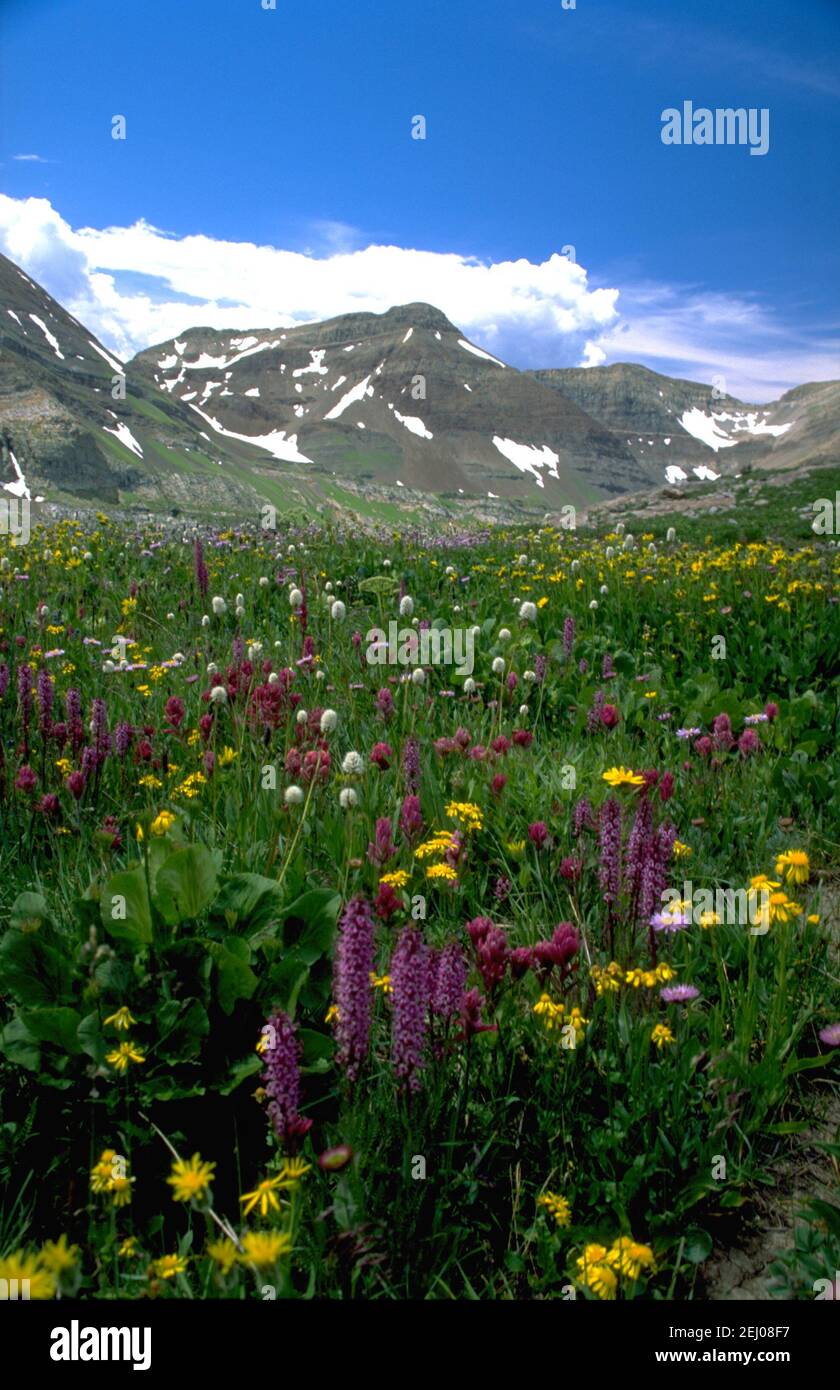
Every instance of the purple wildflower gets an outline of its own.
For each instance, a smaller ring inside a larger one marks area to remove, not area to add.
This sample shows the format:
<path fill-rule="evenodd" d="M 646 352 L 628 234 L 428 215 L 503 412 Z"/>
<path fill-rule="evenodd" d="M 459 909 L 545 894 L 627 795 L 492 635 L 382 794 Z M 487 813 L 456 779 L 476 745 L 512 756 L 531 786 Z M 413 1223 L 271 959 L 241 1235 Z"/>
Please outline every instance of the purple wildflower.
<path fill-rule="evenodd" d="M 392 958 L 390 970 L 392 989 L 392 1060 L 396 1076 L 413 1091 L 419 1091 L 427 1024 L 429 969 L 428 952 L 418 928 L 409 924 L 402 931 Z"/>
<path fill-rule="evenodd" d="M 599 816 L 600 882 L 605 901 L 612 910 L 618 899 L 621 885 L 621 827 L 622 815 L 620 803 L 611 796 L 601 807 Z"/>
<path fill-rule="evenodd" d="M 195 576 L 199 591 L 205 597 L 208 591 L 209 578 L 203 552 L 203 548 L 200 539 L 197 538 L 194 547 L 194 558 Z"/>
<path fill-rule="evenodd" d="M 459 1012 L 467 976 L 467 967 L 460 944 L 456 942 L 449 942 L 441 951 L 438 963 L 431 1003 L 432 1012 L 445 1018 L 450 1018 Z"/>
<path fill-rule="evenodd" d="M 387 817 L 377 818 L 374 841 L 368 844 L 367 856 L 370 862 L 380 868 L 386 864 L 396 852 L 396 847 L 393 842 L 391 820 Z"/>
<path fill-rule="evenodd" d="M 297 1026 L 286 1013 L 278 1010 L 273 1013 L 262 1031 L 267 1043 L 264 1053 L 266 1064 L 263 1080 L 268 1100 L 267 1110 L 280 1143 L 306 1132 L 312 1121 L 303 1121 L 299 1115 L 300 1086 L 299 1059 L 301 1048 L 296 1036 Z"/>
<path fill-rule="evenodd" d="M 575 624 L 574 620 L 571 616 L 567 616 L 564 622 L 563 633 L 563 642 L 564 656 L 566 661 L 571 660 L 575 637 Z"/>
<path fill-rule="evenodd" d="M 424 824 L 419 798 L 415 795 L 407 795 L 403 801 L 399 819 L 400 829 L 405 839 L 410 842 L 419 837 L 423 830 Z"/>
<path fill-rule="evenodd" d="M 831 1047 L 840 1046 L 840 1023 L 834 1023 L 819 1031 L 819 1039 Z"/>
<path fill-rule="evenodd" d="M 370 977 L 374 960 L 374 923 L 371 908 L 364 897 L 358 895 L 347 903 L 340 919 L 335 963 L 334 996 L 338 1011 L 336 1034 L 338 1044 L 337 1061 L 343 1067 L 350 1082 L 355 1081 L 368 1050 L 371 1016 L 371 1000 Z"/>
<path fill-rule="evenodd" d="M 686 984 L 666 987 L 660 991 L 660 996 L 665 1003 L 685 1003 L 699 997 L 699 990 L 693 986 Z"/>
<path fill-rule="evenodd" d="M 418 792 L 420 783 L 420 748 L 418 740 L 411 736 L 405 743 L 402 755 L 402 766 L 405 779 L 407 793 L 412 796 Z"/>

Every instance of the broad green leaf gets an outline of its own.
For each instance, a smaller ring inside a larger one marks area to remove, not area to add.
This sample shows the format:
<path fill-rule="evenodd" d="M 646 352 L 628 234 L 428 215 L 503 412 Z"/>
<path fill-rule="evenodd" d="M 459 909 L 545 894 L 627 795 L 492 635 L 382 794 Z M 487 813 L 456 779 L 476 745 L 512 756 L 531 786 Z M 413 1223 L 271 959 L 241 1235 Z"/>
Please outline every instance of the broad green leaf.
<path fill-rule="evenodd" d="M 204 845 L 192 845 L 171 855 L 157 873 L 153 893 L 155 903 L 168 925 L 173 926 L 185 921 L 196 919 L 211 903 L 217 891 L 217 873 L 211 854 Z"/>
<path fill-rule="evenodd" d="M 39 1041 L 54 1044 L 73 1054 L 81 1051 L 77 1035 L 81 1017 L 75 1009 L 64 1007 L 46 1007 L 22 1011 L 20 1017 L 30 1034 Z"/>
<path fill-rule="evenodd" d="M 129 941 L 139 945 L 149 944 L 152 940 L 152 919 L 144 869 L 141 864 L 132 869 L 118 872 L 110 877 L 103 890 L 100 902 L 101 919 L 105 928 L 114 938 Z"/>
<path fill-rule="evenodd" d="M 46 1006 L 67 1003 L 71 994 L 71 964 L 62 951 L 42 940 L 38 932 L 25 932 L 10 927 L 0 943 L 0 995 L 7 994 L 25 1006 Z"/>

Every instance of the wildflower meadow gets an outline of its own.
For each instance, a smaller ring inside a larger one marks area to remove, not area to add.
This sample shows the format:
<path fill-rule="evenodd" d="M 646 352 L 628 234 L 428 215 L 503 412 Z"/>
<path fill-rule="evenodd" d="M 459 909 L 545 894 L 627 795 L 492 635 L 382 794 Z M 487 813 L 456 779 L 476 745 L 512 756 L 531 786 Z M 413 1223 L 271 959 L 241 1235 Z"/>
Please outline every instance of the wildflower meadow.
<path fill-rule="evenodd" d="M 452 534 L 284 522 L 276 529 L 110 520 L 102 516 L 37 525 L 25 547 L 0 537 L 0 1276 L 38 1299 L 698 1300 L 708 1296 L 708 1270 L 760 1213 L 791 1153 L 837 1099 L 840 1004 L 838 955 L 838 552 L 831 542 L 732 541 L 731 536 L 516 528 Z M 813 1300 L 839 1267 L 840 1208 L 815 1196 L 802 1240 L 778 1261 L 776 1297 Z M 836 1128 L 821 1144 L 827 1166 L 840 1158 Z"/>

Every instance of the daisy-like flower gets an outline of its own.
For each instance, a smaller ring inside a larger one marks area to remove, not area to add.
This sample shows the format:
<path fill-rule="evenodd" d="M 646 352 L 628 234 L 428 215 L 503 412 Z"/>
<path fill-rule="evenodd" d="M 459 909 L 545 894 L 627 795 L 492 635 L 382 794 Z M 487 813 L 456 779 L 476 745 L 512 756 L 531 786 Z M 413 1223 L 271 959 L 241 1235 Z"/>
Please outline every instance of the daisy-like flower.
<path fill-rule="evenodd" d="M 259 1208 L 260 1217 L 266 1217 L 270 1211 L 280 1211 L 280 1206 L 276 1191 L 281 1185 L 281 1179 L 276 1176 L 261 1181 L 253 1191 L 242 1195 L 240 1202 L 244 1207 L 243 1216 L 247 1218 L 254 1209 Z"/>
<path fill-rule="evenodd" d="M 169 1280 L 186 1271 L 187 1267 L 187 1260 L 185 1256 L 172 1254 L 161 1257 L 153 1262 L 151 1268 L 157 1278 Z"/>
<path fill-rule="evenodd" d="M 394 888 L 402 888 L 406 886 L 409 880 L 409 875 L 407 871 L 403 870 L 398 870 L 382 875 L 379 879 L 379 885 L 389 885 Z"/>
<path fill-rule="evenodd" d="M 537 1205 L 545 1207 L 549 1214 L 554 1218 L 555 1224 L 559 1227 L 568 1227 L 571 1223 L 571 1205 L 564 1196 L 549 1191 L 539 1196 L 537 1200 Z"/>
<path fill-rule="evenodd" d="M 596 1294 L 599 1299 L 608 1300 L 615 1298 L 618 1280 L 614 1271 L 607 1262 L 608 1251 L 604 1246 L 592 1243 L 586 1246 L 582 1255 L 577 1259 L 576 1264 L 579 1279 L 582 1284 Z"/>
<path fill-rule="evenodd" d="M 771 891 L 781 887 L 780 881 L 774 881 L 764 874 L 758 874 L 750 878 L 750 889 L 757 891 L 764 889 Z"/>
<path fill-rule="evenodd" d="M 208 1244 L 205 1250 L 206 1255 L 212 1259 L 219 1267 L 222 1274 L 226 1276 L 237 1261 L 238 1253 L 235 1245 L 228 1237 Z"/>
<path fill-rule="evenodd" d="M 277 1177 L 279 1186 L 285 1188 L 294 1188 L 305 1174 L 311 1170 L 311 1165 L 299 1157 L 285 1159 Z"/>
<path fill-rule="evenodd" d="M 667 1003 L 685 1003 L 699 997 L 699 991 L 696 987 L 686 984 L 682 984 L 663 988 L 660 992 L 660 997 Z"/>
<path fill-rule="evenodd" d="M 801 914 L 803 909 L 798 903 L 788 898 L 785 892 L 770 893 L 768 912 L 771 926 L 777 922 L 784 924 Z"/>
<path fill-rule="evenodd" d="M 112 1195 L 112 1203 L 114 1207 L 119 1208 L 130 1204 L 132 1199 L 132 1185 L 136 1179 L 125 1174 L 113 1178 L 108 1189 Z"/>
<path fill-rule="evenodd" d="M 74 1268 L 78 1261 L 79 1247 L 75 1245 L 68 1246 L 66 1234 L 62 1234 L 57 1242 L 49 1241 L 45 1242 L 40 1252 L 39 1258 L 40 1262 L 49 1272 L 57 1277 L 66 1271 Z"/>
<path fill-rule="evenodd" d="M 782 853 L 776 858 L 775 870 L 782 878 L 786 884 L 800 885 L 806 883 L 810 876 L 810 862 L 807 853 L 801 850 L 791 850 Z"/>
<path fill-rule="evenodd" d="M 673 854 L 676 859 L 690 857 L 693 853 L 692 847 L 685 843 L 679 840 L 675 840 L 673 844 Z"/>
<path fill-rule="evenodd" d="M 630 1237 L 619 1237 L 606 1255 L 606 1262 L 621 1275 L 635 1281 L 643 1269 L 653 1269 L 654 1265 L 653 1253 L 650 1247 L 636 1242 Z"/>
<path fill-rule="evenodd" d="M 381 989 L 384 994 L 393 994 L 393 988 L 390 975 L 386 974 L 379 976 L 374 972 L 371 972 L 370 977 L 371 987 Z"/>
<path fill-rule="evenodd" d="M 259 1271 L 272 1268 L 282 1256 L 288 1254 L 291 1249 L 291 1237 L 287 1233 L 275 1231 L 248 1231 L 242 1237 L 243 1250 L 238 1256 L 239 1262 L 254 1264 Z"/>
<path fill-rule="evenodd" d="M 446 807 L 446 815 L 451 819 L 456 819 L 469 830 L 474 831 L 481 830 L 483 825 L 483 813 L 480 807 L 473 803 L 468 802 L 462 803 L 451 801 Z"/>
<path fill-rule="evenodd" d="M 117 1048 L 106 1055 L 105 1060 L 119 1072 L 125 1072 L 131 1063 L 142 1064 L 147 1060 L 132 1041 L 126 1041 L 119 1044 Z"/>
<path fill-rule="evenodd" d="M 666 983 L 676 977 L 676 971 L 666 962 L 659 962 L 654 973 L 656 977 L 657 982 Z"/>
<path fill-rule="evenodd" d="M 547 1030 L 551 1031 L 562 1026 L 562 1017 L 565 1011 L 565 1007 L 562 1003 L 554 1002 L 547 993 L 543 993 L 531 1010 L 542 1019 Z"/>
<path fill-rule="evenodd" d="M 133 1236 L 129 1236 L 122 1241 L 117 1251 L 119 1258 L 134 1258 L 138 1253 L 137 1237 Z"/>
<path fill-rule="evenodd" d="M 212 1182 L 216 1162 L 204 1162 L 199 1154 L 195 1153 L 189 1160 L 177 1159 L 172 1166 L 172 1173 L 166 1181 L 173 1189 L 173 1200 L 187 1202 L 194 1199 L 199 1200 L 206 1194 Z"/>
<path fill-rule="evenodd" d="M 457 881 L 457 872 L 452 866 L 442 863 L 428 866 L 426 873 L 426 878 L 432 880 Z"/>
<path fill-rule="evenodd" d="M 654 913 L 650 919 L 650 926 L 654 931 L 672 934 L 686 928 L 690 925 L 690 917 L 683 913 Z"/>
<path fill-rule="evenodd" d="M 53 1274 L 43 1266 L 39 1256 L 32 1254 L 26 1254 L 21 1248 L 0 1260 L 0 1279 L 10 1282 L 18 1280 L 18 1287 L 26 1290 L 30 1300 L 47 1300 L 54 1297 L 56 1290 L 56 1284 Z"/>
<path fill-rule="evenodd" d="M 151 823 L 150 830 L 153 836 L 160 837 L 164 836 L 172 826 L 176 819 L 175 814 L 168 810 L 162 810 Z"/>
<path fill-rule="evenodd" d="M 819 1031 L 819 1036 L 820 1040 L 832 1047 L 840 1046 L 840 1023 L 834 1023 Z"/>
<path fill-rule="evenodd" d="M 657 1024 L 652 1031 L 651 1036 L 651 1041 L 660 1051 L 666 1046 L 675 1042 L 675 1036 L 672 1031 L 667 1025 L 661 1024 Z"/>
<path fill-rule="evenodd" d="M 624 766 L 610 768 L 602 774 L 602 779 L 614 790 L 628 787 L 634 789 L 645 785 L 645 778 Z"/>
<path fill-rule="evenodd" d="M 104 1026 L 112 1026 L 119 1031 L 128 1031 L 131 1026 L 136 1024 L 137 1020 L 132 1016 L 127 1006 L 123 1006 L 104 1020 Z"/>

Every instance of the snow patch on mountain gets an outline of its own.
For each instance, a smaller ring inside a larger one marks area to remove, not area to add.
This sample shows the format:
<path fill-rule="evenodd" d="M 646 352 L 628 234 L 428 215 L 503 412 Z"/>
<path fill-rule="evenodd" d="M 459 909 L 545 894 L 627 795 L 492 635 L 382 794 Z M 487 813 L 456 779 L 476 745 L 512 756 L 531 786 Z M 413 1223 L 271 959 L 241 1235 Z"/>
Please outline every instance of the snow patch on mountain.
<path fill-rule="evenodd" d="M 122 444 L 143 459 L 143 452 L 142 448 L 130 430 L 121 420 L 115 427 L 102 426 L 103 430 L 115 436 Z"/>
<path fill-rule="evenodd" d="M 458 343 L 462 348 L 479 357 L 496 364 L 505 369 L 505 364 L 490 354 L 462 339 L 458 339 Z M 441 336 L 436 334 L 438 338 Z"/>
<path fill-rule="evenodd" d="M 311 373 L 319 375 L 327 375 L 328 369 L 323 365 L 326 349 L 320 349 L 316 350 L 310 350 L 310 364 L 305 367 L 297 369 L 293 371 L 293 377 L 299 377 Z"/>
<path fill-rule="evenodd" d="M 540 488 L 544 488 L 544 478 L 541 470 L 546 469 L 551 477 L 558 479 L 558 470 L 559 456 L 546 445 L 539 449 L 537 446 L 518 443 L 511 439 L 503 439 L 497 435 L 492 440 L 495 447 L 521 472 L 530 472 Z"/>
<path fill-rule="evenodd" d="M 89 339 L 89 344 L 108 364 L 117 375 L 124 375 L 124 364 L 118 359 L 108 353 L 103 349 L 94 341 Z"/>
<path fill-rule="evenodd" d="M 190 406 L 218 433 L 244 442 L 263 449 L 274 457 L 287 462 L 306 463 L 314 462 L 298 449 L 297 435 L 286 436 L 286 432 L 276 430 L 261 436 L 250 436 L 228 430 L 215 419 L 206 414 L 196 405 Z"/>
<path fill-rule="evenodd" d="M 29 317 L 42 331 L 49 344 L 53 349 L 56 355 L 63 360 L 64 355 L 60 348 L 58 341 L 41 318 L 30 312 Z"/>
<path fill-rule="evenodd" d="M 734 447 L 737 441 L 730 439 L 719 426 L 715 415 L 708 416 L 697 406 L 683 413 L 679 422 L 688 433 L 717 452 L 720 448 Z"/>
<path fill-rule="evenodd" d="M 2 489 L 14 496 L 28 500 L 32 499 L 24 476 L 16 459 L 14 452 L 9 450 L 9 458 L 16 475 L 15 481 L 2 484 Z"/>
<path fill-rule="evenodd" d="M 432 432 L 427 430 L 423 422 L 419 417 L 409 416 L 405 416 L 394 410 L 394 417 L 409 431 L 422 438 L 431 440 L 434 437 Z"/>
<path fill-rule="evenodd" d="M 338 419 L 350 405 L 364 400 L 366 396 L 374 396 L 374 391 L 370 383 L 370 377 L 368 376 L 344 394 L 334 407 L 326 414 L 325 419 L 330 420 Z"/>

